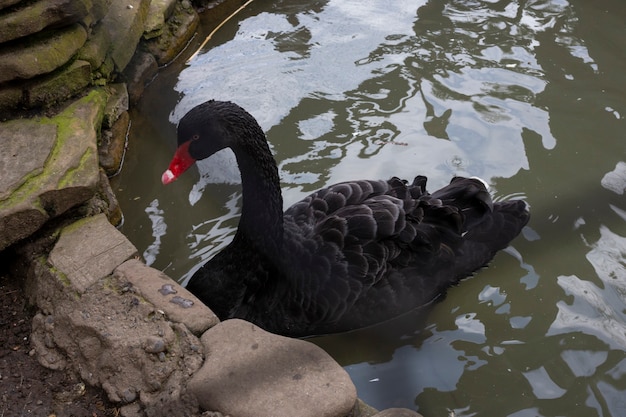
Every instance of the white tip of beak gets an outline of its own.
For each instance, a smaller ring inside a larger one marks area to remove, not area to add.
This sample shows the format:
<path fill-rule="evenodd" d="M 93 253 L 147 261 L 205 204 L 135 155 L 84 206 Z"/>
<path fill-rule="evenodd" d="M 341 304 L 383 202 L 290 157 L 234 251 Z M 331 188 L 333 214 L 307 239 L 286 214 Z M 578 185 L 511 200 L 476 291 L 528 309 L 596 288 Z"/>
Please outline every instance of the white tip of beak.
<path fill-rule="evenodd" d="M 162 183 L 165 185 L 170 183 L 176 179 L 176 178 L 172 172 L 172 171 L 168 169 L 162 175 Z"/>

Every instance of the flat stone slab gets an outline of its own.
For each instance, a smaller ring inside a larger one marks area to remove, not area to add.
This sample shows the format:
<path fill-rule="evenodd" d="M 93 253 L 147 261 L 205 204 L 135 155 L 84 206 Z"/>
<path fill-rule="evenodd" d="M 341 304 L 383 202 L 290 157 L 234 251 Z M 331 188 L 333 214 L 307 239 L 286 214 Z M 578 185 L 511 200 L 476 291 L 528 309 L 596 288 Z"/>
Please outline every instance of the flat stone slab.
<path fill-rule="evenodd" d="M 131 259 L 116 268 L 115 274 L 123 277 L 134 286 L 145 299 L 167 315 L 170 320 L 183 324 L 195 334 L 200 334 L 219 323 L 218 317 L 205 305 L 191 293 L 162 272 L 148 266 L 136 259 Z"/>
<path fill-rule="evenodd" d="M 310 342 L 271 334 L 248 322 L 233 318 L 220 323 L 203 334 L 201 341 L 204 346 L 206 358 L 203 366 L 190 381 L 189 388 L 204 409 L 238 417 L 343 417 L 349 414 L 357 402 L 356 390 L 346 371 L 323 350 Z"/>
<path fill-rule="evenodd" d="M 92 285 L 100 279 L 110 275 L 116 267 L 137 254 L 137 250 L 127 238 L 113 226 L 109 223 L 104 213 L 95 216 L 82 219 L 62 229 L 60 236 L 49 256 L 48 260 L 52 267 L 63 274 L 70 282 L 73 288 L 82 294 Z"/>

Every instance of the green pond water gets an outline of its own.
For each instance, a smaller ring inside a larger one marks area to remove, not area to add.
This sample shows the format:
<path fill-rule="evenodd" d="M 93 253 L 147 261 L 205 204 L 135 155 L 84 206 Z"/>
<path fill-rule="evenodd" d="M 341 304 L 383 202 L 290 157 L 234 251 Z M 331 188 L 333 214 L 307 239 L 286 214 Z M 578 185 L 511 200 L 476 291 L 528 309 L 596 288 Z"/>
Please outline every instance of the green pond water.
<path fill-rule="evenodd" d="M 310 339 L 328 351 L 350 374 L 362 399 L 377 408 L 408 407 L 427 416 L 546 416 L 626 417 L 626 4 L 623 0 L 515 1 L 372 0 L 280 1 L 256 0 L 218 30 L 194 56 L 206 33 L 194 40 L 186 56 L 161 71 L 133 113 L 126 162 L 113 183 L 125 215 L 123 231 L 143 254 L 147 263 L 184 283 L 198 267 L 227 245 L 236 230 L 241 201 L 239 177 L 232 153 L 220 152 L 165 188 L 159 180 L 175 149 L 175 123 L 194 105 L 212 98 L 237 102 L 253 114 L 264 129 L 279 165 L 286 207 L 324 185 L 348 179 L 428 176 L 430 191 L 445 185 L 453 175 L 477 175 L 488 181 L 496 198 L 522 197 L 531 205 L 532 221 L 510 248 L 498 254 L 490 266 L 451 290 L 445 298 L 429 309 L 365 331 Z"/>

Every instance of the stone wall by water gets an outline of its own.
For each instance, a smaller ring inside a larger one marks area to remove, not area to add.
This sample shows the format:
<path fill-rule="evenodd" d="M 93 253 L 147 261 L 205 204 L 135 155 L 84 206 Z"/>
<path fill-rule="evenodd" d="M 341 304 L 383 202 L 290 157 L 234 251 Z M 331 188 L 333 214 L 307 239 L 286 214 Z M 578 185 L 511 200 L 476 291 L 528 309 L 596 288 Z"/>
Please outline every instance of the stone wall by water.
<path fill-rule="evenodd" d="M 199 416 L 202 409 L 216 412 L 209 415 L 293 417 L 298 416 L 418 416 L 413 411 L 392 409 L 379 413 L 357 400 L 355 388 L 345 371 L 323 351 L 309 342 L 272 335 L 239 319 L 222 322 L 200 301 L 168 277 L 139 261 L 136 248 L 114 227 L 123 216 L 108 181 L 121 167 L 129 121 L 128 108 L 138 100 L 146 84 L 158 73 L 158 68 L 176 58 L 195 33 L 200 17 L 190 0 L 0 0 L 0 262 L 10 265 L 12 278 L 22 282 L 29 300 L 39 310 L 33 321 L 32 348 L 40 363 L 48 368 L 76 372 L 84 382 L 103 388 L 110 400 L 120 405 L 122 416 Z M 201 4 L 206 13 L 229 13 L 239 8 L 244 1 L 228 0 Z"/>

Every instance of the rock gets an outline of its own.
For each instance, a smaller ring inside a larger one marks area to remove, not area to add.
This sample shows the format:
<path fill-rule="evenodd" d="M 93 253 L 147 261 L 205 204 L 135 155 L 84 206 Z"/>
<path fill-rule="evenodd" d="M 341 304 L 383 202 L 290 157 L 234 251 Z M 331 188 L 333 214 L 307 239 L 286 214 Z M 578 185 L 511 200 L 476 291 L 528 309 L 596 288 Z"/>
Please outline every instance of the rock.
<path fill-rule="evenodd" d="M 101 168 L 100 177 L 100 185 L 98 193 L 100 200 L 106 203 L 106 209 L 98 212 L 105 213 L 109 221 L 112 225 L 119 226 L 123 220 L 123 214 L 117 198 L 112 189 L 106 173 Z"/>
<path fill-rule="evenodd" d="M 62 229 L 59 239 L 49 255 L 49 262 L 52 267 L 63 274 L 64 278 L 72 288 L 80 294 L 84 293 L 89 287 L 99 280 L 112 273 L 116 267 L 137 254 L 137 250 L 124 235 L 109 223 L 105 215 L 101 214 L 93 217 L 82 219 Z"/>
<path fill-rule="evenodd" d="M 207 356 L 204 364 L 189 383 L 190 390 L 194 393 L 203 409 L 218 411 L 226 415 L 241 417 L 344 417 L 350 413 L 356 402 L 356 390 L 347 373 L 323 350 L 309 342 L 271 334 L 250 323 L 237 319 L 225 321 L 205 332 L 201 338 Z"/>
<path fill-rule="evenodd" d="M 48 37 L 39 38 L 27 43 L 11 43 L 0 47 L 0 83 L 13 80 L 29 79 L 39 75 L 49 73 L 67 63 L 78 51 L 83 45 L 87 38 L 87 32 L 80 24 L 76 23 L 68 27 L 55 31 Z"/>
<path fill-rule="evenodd" d="M 102 131 L 101 139 L 98 146 L 99 163 L 109 177 L 115 176 L 121 168 L 123 159 L 125 153 L 127 142 L 127 137 L 130 124 L 130 117 L 128 112 L 123 112 L 110 129 L 106 129 Z"/>
<path fill-rule="evenodd" d="M 54 72 L 50 74 L 35 78 L 26 85 L 24 89 L 24 105 L 29 108 L 44 106 L 49 106 L 66 100 L 76 95 L 87 87 L 91 82 L 91 66 L 87 61 L 77 60 L 68 66 Z"/>
<path fill-rule="evenodd" d="M 107 85 L 107 90 L 109 93 L 109 97 L 104 111 L 102 127 L 107 128 L 111 128 L 118 119 L 122 113 L 126 112 L 129 108 L 129 102 L 127 89 L 125 84 L 121 83 L 116 83 Z"/>
<path fill-rule="evenodd" d="M 154 55 L 159 65 L 165 65 L 172 61 L 184 48 L 195 34 L 199 23 L 199 17 L 196 11 L 192 7 L 186 8 L 183 6 L 183 2 L 176 3 L 176 7 L 173 15 L 168 20 L 166 25 L 163 29 L 163 33 L 158 38 L 147 40 L 145 44 L 149 52 Z"/>
<path fill-rule="evenodd" d="M 176 0 L 151 0 L 148 16 L 144 28 L 144 36 L 147 40 L 161 35 L 165 22 L 171 15 L 174 10 L 176 4 Z"/>
<path fill-rule="evenodd" d="M 3 150 L 3 162 L 0 166 L 0 201 L 4 201 L 9 198 L 12 192 L 20 187 L 32 176 L 37 176 L 42 172 L 46 162 L 52 151 L 56 141 L 57 126 L 53 124 L 43 124 L 33 120 L 18 120 L 0 125 Z"/>
<path fill-rule="evenodd" d="M 127 65 L 134 54 L 143 33 L 145 23 L 149 9 L 150 0 L 129 0 L 127 1 L 113 1 L 106 16 L 102 20 L 104 27 L 108 30 L 111 41 L 111 49 L 110 53 L 116 68 L 121 73 Z"/>
<path fill-rule="evenodd" d="M 158 69 L 158 65 L 156 60 L 152 54 L 141 51 L 137 51 L 128 65 L 123 74 L 128 86 L 128 90 L 130 103 L 134 104 L 138 102 L 144 90 L 144 87 L 157 75 Z"/>
<path fill-rule="evenodd" d="M 408 409 L 402 408 L 392 408 L 381 411 L 372 417 L 423 417 L 422 415 L 414 411 Z"/>
<path fill-rule="evenodd" d="M 141 407 L 139 404 L 135 403 L 134 404 L 130 404 L 120 407 L 120 415 L 123 417 L 144 417 L 145 414 L 142 412 Z"/>
<path fill-rule="evenodd" d="M 112 190 L 107 176 L 104 170 L 101 167 L 100 172 L 100 178 L 96 192 L 96 194 L 89 200 L 71 214 L 74 215 L 78 218 L 85 217 L 92 217 L 100 214 L 104 214 L 112 225 L 116 226 L 122 223 L 123 217 L 119 204 L 115 195 Z"/>
<path fill-rule="evenodd" d="M 77 57 L 82 60 L 89 62 L 92 68 L 95 69 L 99 68 L 104 62 L 111 47 L 111 38 L 109 32 L 104 24 L 100 23 L 94 27 L 87 41 L 80 50 Z"/>
<path fill-rule="evenodd" d="M 91 13 L 90 13 L 92 17 L 94 22 L 98 22 L 105 17 L 108 12 L 110 7 L 113 0 L 91 0 L 92 5 L 91 9 Z"/>
<path fill-rule="evenodd" d="M 123 263 L 115 270 L 115 274 L 130 282 L 139 293 L 159 310 L 164 312 L 171 320 L 184 324 L 195 334 L 200 334 L 219 323 L 219 320 L 211 310 L 186 289 L 158 270 L 149 267 L 138 260 L 134 259 Z M 188 300 L 192 304 L 181 302 L 177 300 Z"/>
<path fill-rule="evenodd" d="M 353 411 L 352 417 L 372 417 L 379 412 L 378 410 L 362 401 L 361 399 L 357 399 L 357 403 Z"/>
<path fill-rule="evenodd" d="M 28 280 L 38 282 L 28 284 L 27 289 L 33 297 L 54 299 L 45 312 L 35 316 L 31 338 L 37 359 L 45 366 L 57 369 L 69 368 L 79 373 L 82 380 L 91 385 L 102 387 L 111 401 L 118 403 L 136 401 L 134 408 L 138 416 L 159 416 L 192 415 L 198 411 L 197 401 L 185 389 L 190 376 L 202 365 L 201 343 L 185 326 L 168 321 L 164 316 L 157 313 L 152 305 L 140 299 L 130 288 L 130 284 L 113 276 L 108 276 L 95 282 L 78 297 L 69 286 L 63 283 L 62 272 L 40 264 L 40 271 L 29 275 Z M 145 343 L 150 340 L 162 340 L 164 351 L 157 353 L 147 352 Z"/>
<path fill-rule="evenodd" d="M 0 168 L 2 172 L 0 179 L 0 231 L 0 250 L 30 235 L 38 229 L 49 219 L 61 215 L 70 208 L 85 202 L 93 196 L 99 181 L 96 141 L 106 97 L 103 91 L 97 90 L 74 102 L 53 118 L 22 119 L 0 124 L 0 136 L 3 148 L 8 150 L 0 153 Z"/>
<path fill-rule="evenodd" d="M 87 16 L 92 3 L 85 0 L 40 0 L 38 1 L 26 3 L 25 7 L 17 8 L 12 12 L 0 16 L 0 43 L 24 37 L 38 32 L 48 27 L 57 28 L 70 25 L 78 22 Z"/>

